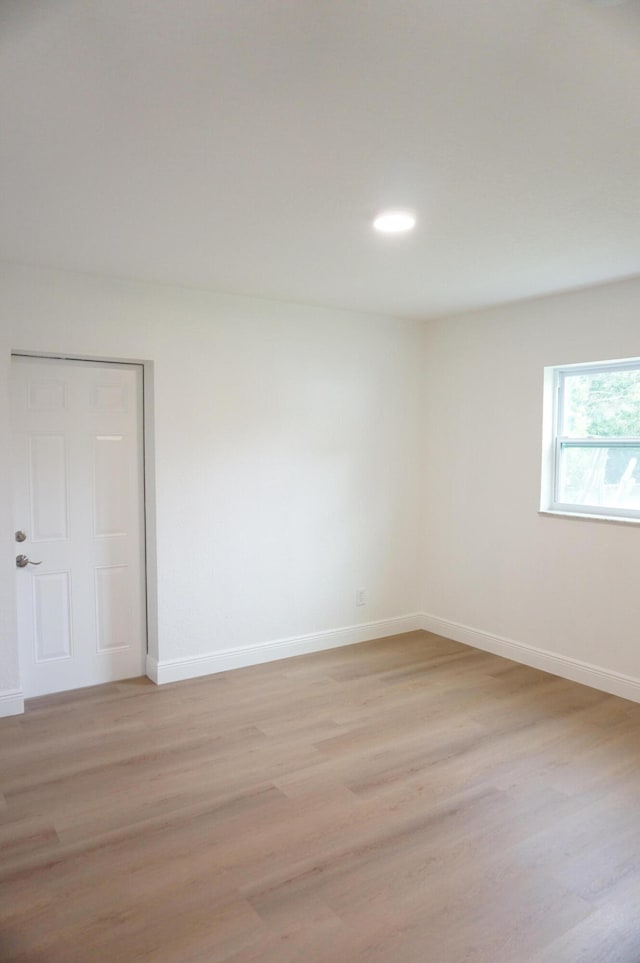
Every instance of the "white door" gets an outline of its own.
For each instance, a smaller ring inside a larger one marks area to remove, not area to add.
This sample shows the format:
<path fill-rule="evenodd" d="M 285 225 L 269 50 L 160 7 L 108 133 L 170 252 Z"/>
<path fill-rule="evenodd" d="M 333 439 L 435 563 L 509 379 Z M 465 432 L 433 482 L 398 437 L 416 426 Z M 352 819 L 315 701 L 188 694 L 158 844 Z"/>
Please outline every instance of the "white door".
<path fill-rule="evenodd" d="M 27 697 L 62 691 L 144 674 L 146 650 L 142 428 L 142 371 L 141 366 L 14 357 L 12 363 L 13 491 L 18 621 L 23 689 Z M 30 563 L 18 568 L 18 556 L 26 556 Z"/>

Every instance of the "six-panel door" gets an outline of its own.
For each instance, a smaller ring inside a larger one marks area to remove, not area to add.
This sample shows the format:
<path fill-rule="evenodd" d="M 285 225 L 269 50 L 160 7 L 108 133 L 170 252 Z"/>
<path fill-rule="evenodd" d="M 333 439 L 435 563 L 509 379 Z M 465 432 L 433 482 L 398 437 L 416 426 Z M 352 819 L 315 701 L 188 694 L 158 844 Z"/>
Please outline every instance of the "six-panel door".
<path fill-rule="evenodd" d="M 15 545 L 16 555 L 25 554 L 34 564 L 16 570 L 17 602 L 23 688 L 27 697 L 92 685 L 143 674 L 146 654 L 142 432 L 142 369 L 138 366 L 15 357 L 12 362 L 13 478 L 15 531 L 24 531 L 27 539 Z"/>

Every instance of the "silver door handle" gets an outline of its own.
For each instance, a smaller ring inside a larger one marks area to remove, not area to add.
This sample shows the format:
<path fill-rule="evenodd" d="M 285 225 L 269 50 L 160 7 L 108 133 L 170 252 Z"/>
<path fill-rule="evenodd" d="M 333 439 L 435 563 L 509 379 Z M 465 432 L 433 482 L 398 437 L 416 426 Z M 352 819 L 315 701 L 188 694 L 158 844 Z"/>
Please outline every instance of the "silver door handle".
<path fill-rule="evenodd" d="M 33 565 L 41 565 L 42 561 L 35 562 L 30 560 L 27 556 L 23 554 L 16 555 L 16 567 L 23 568 L 30 564 Z"/>

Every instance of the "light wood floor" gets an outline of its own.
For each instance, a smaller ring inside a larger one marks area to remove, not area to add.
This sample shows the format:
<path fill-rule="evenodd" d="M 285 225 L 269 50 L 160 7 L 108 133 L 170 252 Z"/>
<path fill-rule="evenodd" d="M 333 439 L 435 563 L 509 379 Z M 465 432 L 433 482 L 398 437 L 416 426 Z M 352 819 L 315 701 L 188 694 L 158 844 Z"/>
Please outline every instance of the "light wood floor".
<path fill-rule="evenodd" d="M 371 963 L 578 963 L 637 963 L 640 959 L 640 706 L 428 634 L 412 634 L 158 688 L 143 679 L 32 701 L 25 716 L 0 720 L 0 847 L 0 959 L 44 963 L 131 963 L 135 961 L 302 963 L 356 961 Z"/>

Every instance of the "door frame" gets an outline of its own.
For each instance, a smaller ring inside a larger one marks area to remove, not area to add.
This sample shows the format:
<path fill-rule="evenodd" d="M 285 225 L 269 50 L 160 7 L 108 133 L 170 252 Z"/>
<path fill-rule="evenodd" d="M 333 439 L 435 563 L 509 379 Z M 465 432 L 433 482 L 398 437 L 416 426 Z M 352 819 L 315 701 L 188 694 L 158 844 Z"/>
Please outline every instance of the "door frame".
<path fill-rule="evenodd" d="M 142 460 L 143 486 L 142 523 L 144 532 L 143 545 L 143 577 L 146 614 L 146 676 L 154 681 L 149 667 L 158 661 L 157 570 L 156 505 L 155 471 L 154 362 L 150 360 L 105 356 L 92 356 L 60 351 L 52 352 L 12 349 L 10 357 L 42 358 L 61 361 L 74 361 L 104 364 L 131 365 L 141 368 L 142 386 Z M 20 664 L 20 680 L 22 685 L 22 668 Z"/>

